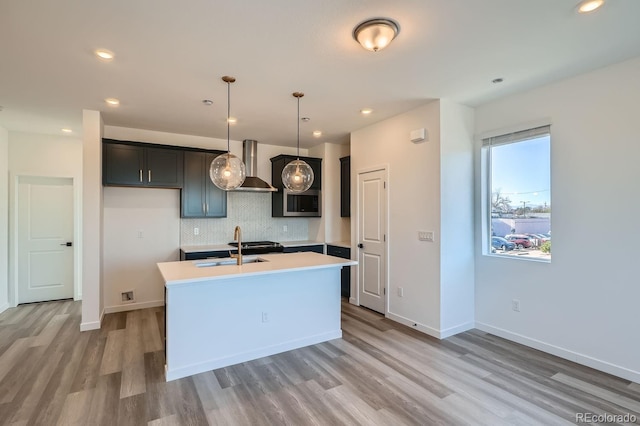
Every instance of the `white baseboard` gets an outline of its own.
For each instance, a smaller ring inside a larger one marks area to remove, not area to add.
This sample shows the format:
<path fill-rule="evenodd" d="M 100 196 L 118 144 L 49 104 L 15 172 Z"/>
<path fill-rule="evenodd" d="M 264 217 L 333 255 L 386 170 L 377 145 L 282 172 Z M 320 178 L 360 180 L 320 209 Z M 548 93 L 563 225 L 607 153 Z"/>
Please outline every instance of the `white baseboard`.
<path fill-rule="evenodd" d="M 5 304 L 0 305 L 0 313 L 4 312 L 6 310 L 12 306 L 8 303 L 3 303 Z"/>
<path fill-rule="evenodd" d="M 144 302 L 134 303 L 130 303 L 112 306 L 106 307 L 105 308 L 104 312 L 108 314 L 111 313 L 121 312 L 142 309 L 161 306 L 164 306 L 164 300 L 157 300 L 155 301 Z"/>
<path fill-rule="evenodd" d="M 480 322 L 476 322 L 476 328 L 480 330 L 524 345 L 559 357 L 565 359 L 611 374 L 636 383 L 640 383 L 640 372 L 623 367 L 582 354 L 516 333 Z"/>
<path fill-rule="evenodd" d="M 475 326 L 475 322 L 468 322 L 452 327 L 443 330 L 439 330 L 434 328 L 411 320 L 402 316 L 389 312 L 386 316 L 387 318 L 408 326 L 438 339 L 444 339 L 459 333 L 473 329 Z"/>
<path fill-rule="evenodd" d="M 236 354 L 222 358 L 214 359 L 199 363 L 177 368 L 170 369 L 166 365 L 166 381 L 170 381 L 200 373 L 268 356 L 324 342 L 330 340 L 342 338 L 342 330 L 337 330 L 287 342 L 281 344 L 260 348 L 247 352 Z"/>
<path fill-rule="evenodd" d="M 402 316 L 389 312 L 388 311 L 386 317 L 392 320 L 400 323 L 415 329 L 436 338 L 441 339 L 441 332 L 434 328 L 411 320 Z"/>
<path fill-rule="evenodd" d="M 446 329 L 440 330 L 441 340 L 446 338 L 475 328 L 475 321 L 468 321 L 470 322 L 463 323 Z"/>
<path fill-rule="evenodd" d="M 358 305 L 357 301 L 355 297 L 351 297 L 350 296 L 349 301 L 350 304 L 358 306 Z"/>
<path fill-rule="evenodd" d="M 100 315 L 100 317 L 98 321 L 94 321 L 82 323 L 80 325 L 80 330 L 81 332 L 99 329 L 101 328 L 101 321 L 102 323 L 104 317 L 105 311 L 103 310 Z"/>

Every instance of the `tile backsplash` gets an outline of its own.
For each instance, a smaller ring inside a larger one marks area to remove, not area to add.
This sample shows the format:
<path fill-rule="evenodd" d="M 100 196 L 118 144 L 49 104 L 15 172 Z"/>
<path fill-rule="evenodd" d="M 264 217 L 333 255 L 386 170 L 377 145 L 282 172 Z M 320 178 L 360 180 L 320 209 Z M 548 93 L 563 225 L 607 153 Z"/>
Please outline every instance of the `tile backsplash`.
<path fill-rule="evenodd" d="M 242 227 L 242 240 L 247 241 L 260 241 L 265 240 L 282 242 L 287 241 L 309 240 L 309 234 L 309 218 L 271 218 L 271 202 L 272 198 L 270 193 L 228 192 L 227 197 L 227 218 L 181 219 L 181 246 L 194 245 L 225 244 L 233 240 L 233 232 L 236 225 Z M 198 228 L 198 236 L 194 232 L 194 228 Z M 283 227 L 287 228 L 286 233 Z"/>

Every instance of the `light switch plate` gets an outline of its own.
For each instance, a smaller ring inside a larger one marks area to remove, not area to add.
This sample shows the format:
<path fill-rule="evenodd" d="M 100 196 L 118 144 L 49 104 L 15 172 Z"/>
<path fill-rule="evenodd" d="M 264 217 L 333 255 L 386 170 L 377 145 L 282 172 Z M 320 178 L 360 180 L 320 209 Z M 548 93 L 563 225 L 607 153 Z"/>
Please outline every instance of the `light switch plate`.
<path fill-rule="evenodd" d="M 433 242 L 434 240 L 434 233 L 431 231 L 418 231 L 418 238 L 420 241 L 424 241 Z"/>

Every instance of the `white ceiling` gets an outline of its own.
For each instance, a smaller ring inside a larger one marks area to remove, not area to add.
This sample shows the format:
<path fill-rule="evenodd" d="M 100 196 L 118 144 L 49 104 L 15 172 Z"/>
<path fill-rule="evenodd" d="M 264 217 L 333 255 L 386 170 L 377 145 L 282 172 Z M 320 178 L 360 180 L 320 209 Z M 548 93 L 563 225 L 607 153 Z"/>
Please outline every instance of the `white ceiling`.
<path fill-rule="evenodd" d="M 231 86 L 231 113 L 240 121 L 231 128 L 231 138 L 237 140 L 248 138 L 275 145 L 296 145 L 296 101 L 290 93 L 302 90 L 301 113 L 312 121 L 301 124 L 301 145 L 308 148 L 319 142 L 346 142 L 350 132 L 439 98 L 446 98 L 472 106 L 640 55 L 640 0 L 609 0 L 599 11 L 584 15 L 576 14 L 577 0 L 238 0 L 234 1 L 186 0 L 1 0 L 0 9 L 0 126 L 12 131 L 59 134 L 62 127 L 72 127 L 76 136 L 82 132 L 82 109 L 102 110 L 104 124 L 226 139 L 226 84 L 219 79 L 224 75 L 236 76 L 237 82 Z M 387 49 L 376 53 L 366 51 L 352 39 L 353 26 L 371 17 L 389 17 L 400 23 L 401 33 Z M 100 62 L 92 53 L 97 48 L 110 48 L 117 56 L 109 63 Z M 103 100 L 109 96 L 121 99 L 120 107 L 108 107 Z M 358 112 L 366 106 L 375 111 L 366 118 Z M 312 130 L 322 130 L 322 138 L 311 137 Z M 497 76 L 505 79 L 500 85 L 490 83 Z M 203 106 L 202 99 L 214 100 L 213 106 Z"/>

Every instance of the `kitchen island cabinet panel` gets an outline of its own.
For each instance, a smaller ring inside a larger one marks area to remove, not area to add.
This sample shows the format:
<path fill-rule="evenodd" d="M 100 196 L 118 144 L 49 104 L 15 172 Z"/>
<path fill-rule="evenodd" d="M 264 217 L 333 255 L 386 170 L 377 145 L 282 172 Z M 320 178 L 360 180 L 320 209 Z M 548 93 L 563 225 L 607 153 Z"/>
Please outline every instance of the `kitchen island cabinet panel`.
<path fill-rule="evenodd" d="M 209 177 L 209 167 L 214 158 L 223 152 L 210 152 L 188 151 L 184 153 L 184 180 L 181 201 L 181 217 L 188 218 L 203 218 L 226 217 L 227 211 L 227 193 L 214 185 Z"/>

